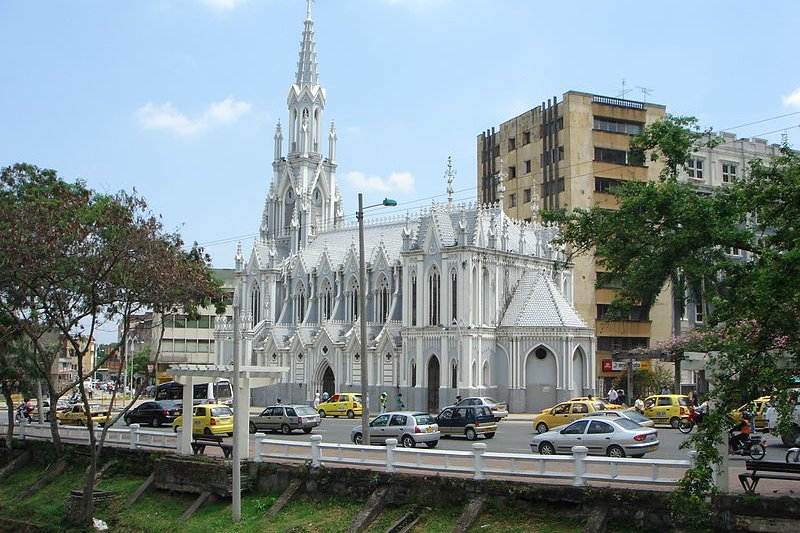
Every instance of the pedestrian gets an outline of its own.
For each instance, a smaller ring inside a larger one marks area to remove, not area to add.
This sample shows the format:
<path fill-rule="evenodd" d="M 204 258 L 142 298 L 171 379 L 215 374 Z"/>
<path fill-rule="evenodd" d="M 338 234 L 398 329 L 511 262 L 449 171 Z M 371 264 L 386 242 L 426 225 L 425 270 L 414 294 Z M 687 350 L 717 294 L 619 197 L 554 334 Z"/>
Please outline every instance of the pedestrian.
<path fill-rule="evenodd" d="M 324 402 L 328 400 L 329 398 L 329 394 L 327 391 L 323 391 L 321 398 L 322 402 Z"/>
<path fill-rule="evenodd" d="M 640 393 L 636 398 L 634 405 L 635 410 L 641 414 L 645 413 L 644 412 L 644 403 L 641 397 Z"/>
<path fill-rule="evenodd" d="M 662 387 L 661 394 L 664 395 L 670 394 L 670 390 L 668 386 L 667 387 L 666 385 Z"/>
<path fill-rule="evenodd" d="M 281 405 L 282 403 L 282 402 L 281 398 L 277 398 L 276 405 Z"/>
<path fill-rule="evenodd" d="M 398 410 L 402 410 L 401 411 L 405 409 L 405 405 L 403 402 L 402 392 L 398 392 L 397 400 Z"/>
<path fill-rule="evenodd" d="M 315 392 L 315 396 L 313 402 L 313 406 L 316 412 L 317 409 L 318 410 L 320 402 L 320 394 L 318 390 Z"/>
<path fill-rule="evenodd" d="M 461 395 L 457 395 L 455 400 L 455 404 L 457 404 L 462 401 L 462 397 Z"/>
<path fill-rule="evenodd" d="M 693 407 L 698 405 L 698 394 L 696 390 L 692 390 L 690 393 L 690 403 Z"/>
<path fill-rule="evenodd" d="M 381 413 L 385 413 L 387 409 L 387 403 L 388 395 L 385 391 L 381 393 L 380 398 L 380 403 Z"/>
<path fill-rule="evenodd" d="M 612 388 L 611 388 L 608 393 L 608 397 L 609 403 L 614 404 L 616 404 L 618 400 L 618 394 L 616 390 Z"/>
<path fill-rule="evenodd" d="M 619 389 L 617 392 L 618 397 L 617 402 L 618 404 L 623 405 L 626 403 L 626 397 L 624 389 Z"/>
<path fill-rule="evenodd" d="M 765 417 L 767 424 L 767 429 L 770 434 L 774 434 L 777 426 L 778 416 L 778 412 L 771 400 L 767 405 L 765 412 Z"/>

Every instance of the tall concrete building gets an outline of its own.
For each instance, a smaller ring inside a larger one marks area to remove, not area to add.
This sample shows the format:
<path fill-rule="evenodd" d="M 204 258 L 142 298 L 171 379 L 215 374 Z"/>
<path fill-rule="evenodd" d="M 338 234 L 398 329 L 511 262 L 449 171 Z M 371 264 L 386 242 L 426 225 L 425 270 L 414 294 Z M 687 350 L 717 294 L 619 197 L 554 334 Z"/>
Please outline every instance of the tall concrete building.
<path fill-rule="evenodd" d="M 515 218 L 535 222 L 540 209 L 564 208 L 615 207 L 616 200 L 609 190 L 625 180 L 657 180 L 662 165 L 644 166 L 631 158 L 628 150 L 630 139 L 650 123 L 665 116 L 666 106 L 571 91 L 564 94 L 561 101 L 554 98 L 479 135 L 477 139 L 477 160 L 478 200 L 484 203 L 493 203 L 505 192 L 505 213 Z M 597 335 L 597 375 L 600 380 L 598 386 L 605 390 L 619 373 L 612 371 L 611 355 L 613 351 L 654 345 L 669 338 L 671 331 L 671 309 L 668 293 L 664 292 L 648 314 L 634 307 L 629 320 L 613 322 L 602 320 L 614 295 L 614 281 L 603 275 L 592 256 L 575 257 L 573 306 Z"/>

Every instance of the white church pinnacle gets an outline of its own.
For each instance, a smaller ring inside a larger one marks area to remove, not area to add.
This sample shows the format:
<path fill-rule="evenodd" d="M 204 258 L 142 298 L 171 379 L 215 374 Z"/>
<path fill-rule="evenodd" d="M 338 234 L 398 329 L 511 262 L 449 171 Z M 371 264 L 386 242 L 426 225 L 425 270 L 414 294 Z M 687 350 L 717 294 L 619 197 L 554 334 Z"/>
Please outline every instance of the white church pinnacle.
<path fill-rule="evenodd" d="M 313 30 L 313 21 L 311 15 L 311 0 L 308 0 L 307 14 L 299 58 L 296 79 L 296 84 L 301 87 L 305 85 L 310 85 L 314 86 L 318 85 L 318 79 L 316 59 L 316 55 Z"/>
<path fill-rule="evenodd" d="M 445 174 L 447 181 L 448 185 L 447 187 L 448 203 L 452 204 L 453 200 L 453 196 L 454 190 L 452 185 L 455 177 L 456 172 L 452 166 L 452 157 L 448 156 L 447 164 L 447 168 Z"/>

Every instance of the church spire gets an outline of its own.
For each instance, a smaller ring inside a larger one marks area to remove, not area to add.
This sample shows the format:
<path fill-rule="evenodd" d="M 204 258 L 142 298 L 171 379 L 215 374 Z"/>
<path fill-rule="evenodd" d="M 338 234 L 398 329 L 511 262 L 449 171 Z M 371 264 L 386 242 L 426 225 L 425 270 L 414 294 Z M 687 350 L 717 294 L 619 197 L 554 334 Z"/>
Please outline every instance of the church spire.
<path fill-rule="evenodd" d="M 296 76 L 296 84 L 301 87 L 305 85 L 318 85 L 318 79 L 315 47 L 313 27 L 313 20 L 311 14 L 311 8 L 312 0 L 307 0 L 308 4 L 307 9 L 307 17 L 304 23 L 305 27 L 299 55 L 298 68 Z"/>

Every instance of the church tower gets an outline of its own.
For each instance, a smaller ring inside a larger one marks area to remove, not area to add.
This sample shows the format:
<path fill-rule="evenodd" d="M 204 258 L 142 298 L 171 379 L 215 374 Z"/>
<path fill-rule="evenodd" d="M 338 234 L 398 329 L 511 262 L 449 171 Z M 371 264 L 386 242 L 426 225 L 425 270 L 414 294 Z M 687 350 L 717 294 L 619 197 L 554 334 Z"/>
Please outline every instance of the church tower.
<path fill-rule="evenodd" d="M 273 241 L 279 256 L 283 257 L 306 247 L 313 238 L 322 231 L 335 227 L 343 222 L 342 204 L 335 177 L 336 169 L 335 155 L 337 136 L 332 122 L 328 134 L 328 156 L 323 158 L 323 115 L 326 99 L 326 91 L 319 84 L 311 7 L 312 0 L 307 0 L 308 4 L 295 81 L 290 88 L 287 101 L 288 111 L 288 126 L 285 139 L 280 121 L 277 125 L 274 138 L 273 178 L 263 215 L 260 231 L 262 242 Z"/>

